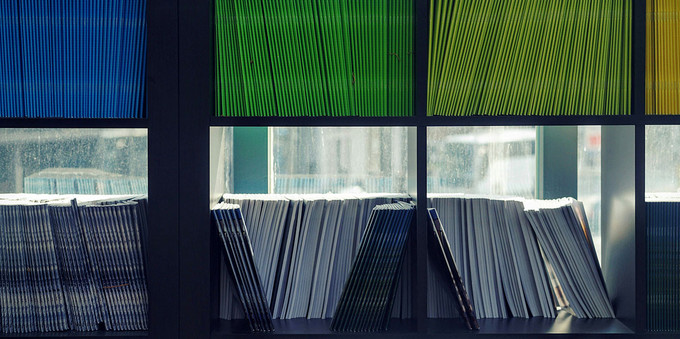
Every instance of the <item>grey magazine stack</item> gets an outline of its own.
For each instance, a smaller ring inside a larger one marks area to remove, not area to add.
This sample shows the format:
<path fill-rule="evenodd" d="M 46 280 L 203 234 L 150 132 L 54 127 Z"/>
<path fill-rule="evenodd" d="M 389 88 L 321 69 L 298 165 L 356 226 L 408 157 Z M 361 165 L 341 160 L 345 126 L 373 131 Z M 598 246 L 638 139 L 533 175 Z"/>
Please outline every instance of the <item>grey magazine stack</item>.
<path fill-rule="evenodd" d="M 615 315 L 609 299 L 604 280 L 595 250 L 590 230 L 582 203 L 570 198 L 564 198 L 555 200 L 533 200 L 525 202 L 526 214 L 538 239 L 544 254 L 548 262 L 553 268 L 568 303 L 569 308 L 577 318 L 613 318 Z"/>
<path fill-rule="evenodd" d="M 410 203 L 398 202 L 396 203 L 376 206 L 372 211 L 365 234 L 361 242 L 358 254 L 353 263 L 349 276 L 344 285 L 341 296 L 334 313 L 330 328 L 334 331 L 369 332 L 386 330 L 390 318 L 397 285 L 399 278 L 406 247 L 408 235 L 415 215 L 415 205 Z"/>
<path fill-rule="evenodd" d="M 264 291 L 274 319 L 291 319 L 295 318 L 322 319 L 331 318 L 357 252 L 372 209 L 377 205 L 408 200 L 409 196 L 402 194 L 367 194 L 355 195 L 343 194 L 289 195 L 239 194 L 227 194 L 223 196 L 223 202 L 241 205 L 243 217 L 247 224 L 256 268 L 259 273 Z M 246 317 L 236 289 L 231 279 L 227 263 L 223 261 L 220 276 L 220 305 L 219 314 L 221 319 L 238 319 Z M 407 257 L 396 294 L 392 317 L 407 318 L 411 316 L 410 279 L 404 277 L 409 274 L 410 261 Z"/>
<path fill-rule="evenodd" d="M 558 307 L 580 318 L 614 317 L 583 210 L 582 205 L 573 199 L 550 200 L 546 201 L 456 194 L 431 194 L 428 204 L 437 209 L 445 232 L 451 242 L 451 249 L 478 318 L 541 317 L 556 318 Z M 458 316 L 454 295 L 442 283 L 430 259 L 428 266 L 428 318 L 449 318 Z"/>
<path fill-rule="evenodd" d="M 146 197 L 61 196 L 16 194 L 0 196 L 0 325 L 3 333 L 51 332 L 69 330 L 82 331 L 105 330 L 147 330 L 147 312 L 148 304 L 145 267 L 146 239 Z"/>

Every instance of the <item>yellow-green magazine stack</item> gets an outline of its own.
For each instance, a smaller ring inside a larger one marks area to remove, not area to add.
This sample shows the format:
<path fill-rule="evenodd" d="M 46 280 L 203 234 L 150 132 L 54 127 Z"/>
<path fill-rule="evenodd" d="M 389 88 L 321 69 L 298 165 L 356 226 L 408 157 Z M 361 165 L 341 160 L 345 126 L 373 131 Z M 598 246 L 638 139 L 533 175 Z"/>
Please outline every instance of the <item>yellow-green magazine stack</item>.
<path fill-rule="evenodd" d="M 631 41 L 631 0 L 571 0 L 555 1 L 533 0 L 432 0 L 430 10 L 429 62 L 428 75 L 428 115 L 615 115 L 630 114 Z"/>
<path fill-rule="evenodd" d="M 647 0 L 646 41 L 646 106 L 645 110 L 647 114 L 680 114 L 680 4 L 679 0 Z"/>

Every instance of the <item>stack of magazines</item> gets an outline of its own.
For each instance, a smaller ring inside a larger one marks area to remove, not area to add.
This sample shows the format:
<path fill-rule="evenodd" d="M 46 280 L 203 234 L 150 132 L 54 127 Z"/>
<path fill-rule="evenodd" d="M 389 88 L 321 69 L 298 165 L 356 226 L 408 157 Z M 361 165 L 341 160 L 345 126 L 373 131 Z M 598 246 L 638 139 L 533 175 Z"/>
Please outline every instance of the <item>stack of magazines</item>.
<path fill-rule="evenodd" d="M 571 198 L 544 201 L 456 194 L 430 195 L 429 204 L 437 209 L 429 211 L 431 232 L 428 261 L 428 318 L 463 318 L 468 329 L 478 328 L 476 318 L 542 317 L 555 318 L 560 308 L 580 318 L 614 317 L 582 205 Z M 352 268 L 382 263 L 380 244 L 371 244 L 371 227 L 380 220 L 374 218 L 395 212 L 382 206 L 371 215 L 371 211 L 379 205 L 393 206 L 394 211 L 406 208 L 407 195 L 224 195 L 224 202 L 241 204 L 252 244 L 254 265 L 262 280 L 262 287 L 274 319 L 306 318 L 311 319 L 333 318 L 333 329 L 339 331 L 374 331 L 384 329 L 390 317 L 408 318 L 412 307 L 410 255 L 404 256 L 397 268 L 381 265 L 383 279 L 375 284 L 391 284 L 397 290 L 374 296 L 375 289 L 351 283 L 359 273 L 351 273 Z M 245 318 L 245 314 L 225 261 L 222 270 L 220 316 L 225 319 Z M 373 304 L 373 308 L 360 310 L 354 308 L 363 300 Z M 367 317 L 359 322 L 347 319 L 359 315 Z M 404 251 L 408 251 L 409 241 L 404 241 Z M 368 246 L 365 254 L 359 247 Z"/>
<path fill-rule="evenodd" d="M 0 1 L 0 40 L 2 44 L 2 55 L 0 64 L 0 117 L 55 118 L 146 118 L 146 0 L 123 0 L 53 1 Z"/>
<path fill-rule="evenodd" d="M 17 194 L 0 196 L 0 325 L 3 333 L 45 332 L 71 330 L 81 331 L 106 330 L 146 330 L 148 301 L 146 279 L 146 197 L 96 196 L 60 196 Z"/>
<path fill-rule="evenodd" d="M 453 195 L 439 194 L 430 196 L 429 204 L 438 211 L 444 229 L 450 240 L 454 258 L 459 265 L 461 275 L 479 318 L 497 318 L 538 316 L 555 317 L 555 306 L 545 265 L 540 252 L 539 245 L 530 224 L 524 214 L 524 207 L 521 201 L 509 199 L 505 200 L 469 195 Z M 450 296 L 445 295 L 448 291 L 440 287 L 441 281 L 435 277 L 436 270 L 429 268 L 431 288 L 428 288 L 428 317 L 455 317 L 458 313 Z"/>
<path fill-rule="evenodd" d="M 344 285 L 343 291 L 334 313 L 330 330 L 337 331 L 369 332 L 373 331 L 386 330 L 391 314 L 392 303 L 395 299 L 395 293 L 400 274 L 409 232 L 415 212 L 415 205 L 398 201 L 397 203 L 377 206 L 372 211 L 364 237 L 361 242 L 359 252 L 352 266 L 350 274 Z"/>
<path fill-rule="evenodd" d="M 264 195 L 226 194 L 222 199 L 227 203 L 240 205 L 244 219 L 247 223 L 255 264 L 274 319 L 290 319 L 294 318 L 325 319 L 331 317 L 339 299 L 341 291 L 359 247 L 371 212 L 375 206 L 409 199 L 405 194 L 375 194 L 352 195 L 345 194 L 317 195 Z M 244 319 L 243 309 L 230 275 L 227 262 L 223 258 L 220 280 L 220 319 Z M 393 317 L 406 318 L 411 316 L 410 279 L 402 278 L 397 292 Z M 411 270 L 404 268 L 402 275 L 407 276 Z M 411 267 L 408 258 L 404 263 L 404 267 Z"/>
<path fill-rule="evenodd" d="M 594 246 L 582 203 L 570 198 L 554 200 L 534 200 L 525 202 L 525 212 L 539 241 L 544 254 L 556 274 L 571 311 L 579 318 L 611 318 L 615 317 L 608 295 Z"/>
<path fill-rule="evenodd" d="M 614 317 L 582 205 L 573 199 L 546 200 L 526 200 L 522 199 L 454 194 L 430 195 L 429 204 L 439 212 L 443 228 L 451 241 L 451 248 L 478 318 L 541 317 L 555 317 L 559 306 L 579 318 Z M 449 290 L 443 287 L 443 280 L 437 276 L 437 271 L 429 261 L 428 316 L 434 318 L 446 318 L 458 316 L 459 312 L 456 308 L 455 298 Z"/>
<path fill-rule="evenodd" d="M 679 270 L 680 265 L 680 193 L 647 193 L 646 197 L 647 237 L 647 330 L 654 332 L 680 331 L 680 280 Z"/>
<path fill-rule="evenodd" d="M 222 244 L 230 272 L 238 292 L 238 296 L 248 319 L 251 330 L 260 332 L 273 331 L 272 319 L 268 301 L 266 299 L 260 280 L 259 274 L 253 260 L 253 253 L 247 229 L 239 206 L 232 204 L 219 204 L 212 209 L 212 219 Z"/>

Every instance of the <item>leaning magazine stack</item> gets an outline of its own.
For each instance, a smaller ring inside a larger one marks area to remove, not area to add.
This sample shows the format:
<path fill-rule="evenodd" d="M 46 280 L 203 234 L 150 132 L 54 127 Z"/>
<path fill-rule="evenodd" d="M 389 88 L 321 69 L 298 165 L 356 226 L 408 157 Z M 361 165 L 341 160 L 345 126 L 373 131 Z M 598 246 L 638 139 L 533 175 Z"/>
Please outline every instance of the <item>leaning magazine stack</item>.
<path fill-rule="evenodd" d="M 430 208 L 428 211 L 429 222 L 428 229 L 429 238 L 428 249 L 430 249 L 428 260 L 429 268 L 433 267 L 430 263 L 433 261 L 438 261 L 445 275 L 441 281 L 445 281 L 452 293 L 458 307 L 458 313 L 463 319 L 465 324 L 468 329 L 480 329 L 475 312 L 461 277 L 458 267 L 451 251 L 450 244 L 447 236 L 443 228 L 436 209 Z M 438 279 L 429 279 L 433 281 Z"/>
<path fill-rule="evenodd" d="M 146 279 L 146 197 L 58 196 L 18 194 L 0 196 L 0 325 L 3 333 L 51 332 L 69 330 L 83 331 L 106 330 L 146 330 L 148 301 Z"/>
<path fill-rule="evenodd" d="M 219 204 L 212 209 L 212 218 L 224 248 L 229 268 L 237 290 L 240 301 L 244 309 L 252 331 L 262 332 L 273 331 L 271 312 L 263 290 L 259 275 L 253 259 L 253 253 L 247 229 L 239 206 L 232 204 Z"/>
<path fill-rule="evenodd" d="M 339 301 L 334 313 L 330 329 L 335 331 L 370 332 L 386 330 L 391 316 L 391 309 L 399 278 L 410 228 L 415 211 L 415 206 L 410 203 L 399 202 L 377 206 L 372 211 L 365 234 L 361 242 L 359 252 L 352 266 L 349 277 L 346 281 Z"/>

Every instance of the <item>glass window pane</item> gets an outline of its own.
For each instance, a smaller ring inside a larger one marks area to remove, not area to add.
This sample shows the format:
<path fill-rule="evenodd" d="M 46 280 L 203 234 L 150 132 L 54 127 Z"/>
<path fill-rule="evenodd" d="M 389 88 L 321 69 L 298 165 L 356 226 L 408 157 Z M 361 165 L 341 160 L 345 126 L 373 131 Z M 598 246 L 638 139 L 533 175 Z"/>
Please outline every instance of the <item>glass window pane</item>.
<path fill-rule="evenodd" d="M 147 156 L 147 129 L 0 129 L 0 157 L 5 160 L 0 163 L 0 193 L 90 194 L 146 194 L 148 165 Z"/>
<path fill-rule="evenodd" d="M 511 195 L 529 198 L 534 198 L 536 174 L 536 132 L 535 127 L 481 126 L 477 127 L 428 127 L 428 193 L 461 193 Z"/>
<path fill-rule="evenodd" d="M 373 193 L 380 192 L 403 193 L 407 191 L 407 127 L 277 127 L 271 129 L 272 173 L 271 193 L 331 193 L 366 192 Z"/>
<path fill-rule="evenodd" d="M 583 202 L 598 258 L 601 262 L 601 175 L 601 126 L 579 126 L 578 131 L 578 200 Z"/>
<path fill-rule="evenodd" d="M 233 127 L 211 127 L 210 132 L 210 175 L 211 181 L 210 185 L 211 199 L 213 203 L 217 202 L 223 193 L 233 193 Z"/>
<path fill-rule="evenodd" d="M 646 126 L 645 147 L 645 189 L 647 193 L 670 192 L 679 192 L 680 190 L 680 126 L 669 126 L 665 125 L 661 126 Z"/>

